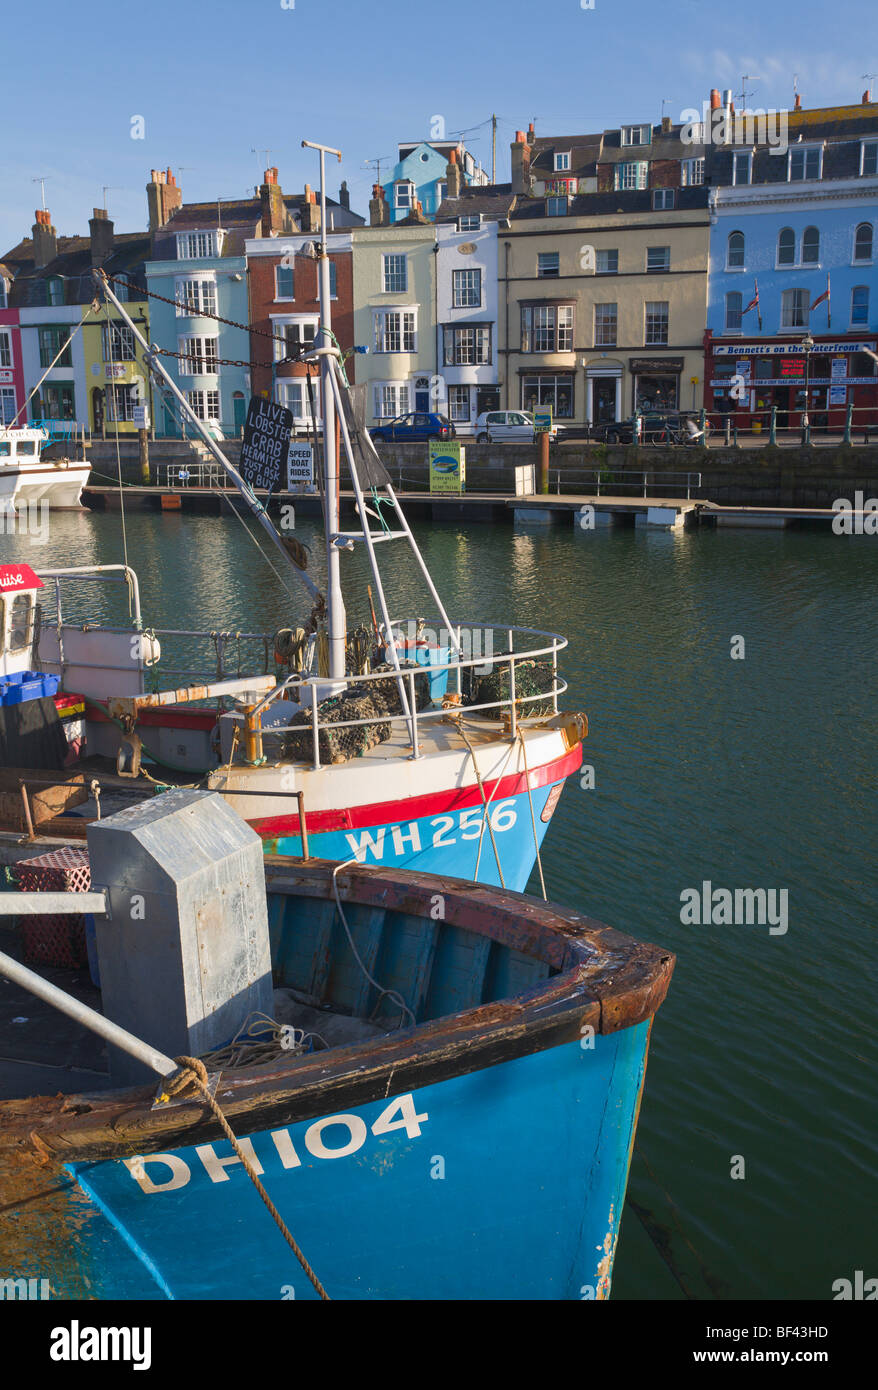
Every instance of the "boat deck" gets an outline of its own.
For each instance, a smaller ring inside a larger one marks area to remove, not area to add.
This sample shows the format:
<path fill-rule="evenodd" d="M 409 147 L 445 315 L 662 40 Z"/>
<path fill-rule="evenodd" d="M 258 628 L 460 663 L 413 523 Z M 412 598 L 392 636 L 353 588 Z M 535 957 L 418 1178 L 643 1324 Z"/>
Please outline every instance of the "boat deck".
<path fill-rule="evenodd" d="M 88 1093 L 109 1088 L 107 1047 L 102 1040 L 20 986 L 0 975 L 0 1100 L 35 1095 Z M 101 1010 L 101 993 L 92 985 L 87 969 L 79 970 L 29 966 L 40 975 L 94 1009 Z M 22 938 L 6 917 L 0 927 L 0 950 L 17 960 L 24 961 Z"/>

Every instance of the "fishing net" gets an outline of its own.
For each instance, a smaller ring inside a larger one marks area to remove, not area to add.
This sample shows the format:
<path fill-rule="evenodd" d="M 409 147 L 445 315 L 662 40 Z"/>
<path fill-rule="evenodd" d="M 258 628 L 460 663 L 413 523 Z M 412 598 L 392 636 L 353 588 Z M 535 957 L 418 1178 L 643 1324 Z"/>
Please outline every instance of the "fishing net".
<path fill-rule="evenodd" d="M 386 680 L 374 680 L 351 686 L 344 692 L 318 703 L 318 740 L 320 760 L 324 764 L 340 763 L 362 755 L 371 748 L 388 740 L 392 731 L 388 717 L 404 714 L 395 676 Z M 284 760 L 309 761 L 313 758 L 312 710 L 306 708 L 293 717 L 281 743 L 281 755 Z M 414 663 L 400 662 L 402 670 L 414 669 L 417 673 L 414 683 L 417 709 L 421 710 L 431 703 L 429 674 Z M 345 728 L 324 728 L 324 722 L 373 719 L 384 722 L 367 723 Z M 384 663 L 374 668 L 376 672 L 395 671 L 391 664 Z M 407 693 L 411 684 L 406 677 Z"/>
<path fill-rule="evenodd" d="M 527 718 L 552 714 L 554 710 L 552 695 L 554 676 L 552 663 L 530 660 L 515 661 L 515 692 L 518 718 Z M 509 665 L 496 666 L 488 675 L 471 675 L 473 668 L 463 668 L 469 679 L 462 680 L 462 693 L 465 704 L 480 705 L 511 699 Z M 501 719 L 504 710 L 479 710 L 480 716 L 492 719 Z M 519 704 L 531 696 L 547 695 L 545 700 L 532 699 Z"/>

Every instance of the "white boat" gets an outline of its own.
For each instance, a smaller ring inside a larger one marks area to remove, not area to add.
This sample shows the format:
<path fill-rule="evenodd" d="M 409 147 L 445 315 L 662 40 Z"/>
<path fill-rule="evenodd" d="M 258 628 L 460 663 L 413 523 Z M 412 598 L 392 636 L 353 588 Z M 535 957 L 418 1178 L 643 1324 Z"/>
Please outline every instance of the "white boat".
<path fill-rule="evenodd" d="M 11 509 L 25 507 L 32 503 L 45 503 L 51 510 L 79 508 L 82 490 L 89 477 L 90 465 L 86 459 L 63 459 L 42 460 L 42 450 L 51 438 L 42 427 L 0 427 L 0 510 L 7 512 Z"/>

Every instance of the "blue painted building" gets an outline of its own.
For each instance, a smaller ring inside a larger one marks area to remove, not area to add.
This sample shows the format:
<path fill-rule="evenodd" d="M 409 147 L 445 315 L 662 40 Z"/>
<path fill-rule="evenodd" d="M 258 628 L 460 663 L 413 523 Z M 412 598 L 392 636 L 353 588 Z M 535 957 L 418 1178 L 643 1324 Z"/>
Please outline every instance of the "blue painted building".
<path fill-rule="evenodd" d="M 153 249 L 145 270 L 150 302 L 151 341 L 168 353 L 163 363 L 201 421 L 217 424 L 226 438 L 241 435 L 251 392 L 251 346 L 246 244 L 249 237 L 272 238 L 317 227 L 315 196 L 307 186 L 303 196 L 284 197 L 276 168 L 271 168 L 252 198 L 186 204 L 170 170 L 153 172 L 147 189 Z M 181 409 L 169 391 L 154 395 L 154 425 L 158 437 L 178 437 L 182 434 Z M 266 339 L 260 355 L 269 363 L 272 358 L 272 343 Z M 191 437 L 195 428 L 187 421 L 185 436 Z"/>
<path fill-rule="evenodd" d="M 392 222 L 401 221 L 413 211 L 417 202 L 426 217 L 433 218 L 447 193 L 449 162 L 458 164 L 464 184 L 475 186 L 488 185 L 488 176 L 470 152 L 458 140 L 400 143 L 398 147 L 398 159 L 391 176 L 382 186 Z"/>
<path fill-rule="evenodd" d="M 806 404 L 812 427 L 843 428 L 849 403 L 854 406 L 854 426 L 878 423 L 878 361 L 868 354 L 878 352 L 878 177 L 873 173 L 847 178 L 801 180 L 714 188 L 711 193 L 712 216 L 705 358 L 705 403 L 709 411 L 734 412 L 738 425 L 767 429 L 774 406 L 778 428 L 799 428 Z"/>

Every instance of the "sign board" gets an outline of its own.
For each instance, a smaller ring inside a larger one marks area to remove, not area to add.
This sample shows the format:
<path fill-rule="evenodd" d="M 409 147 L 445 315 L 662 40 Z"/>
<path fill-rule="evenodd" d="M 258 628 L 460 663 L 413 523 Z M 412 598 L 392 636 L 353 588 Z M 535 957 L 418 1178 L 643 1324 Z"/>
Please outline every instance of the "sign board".
<path fill-rule="evenodd" d="M 750 355 L 788 355 L 790 351 L 790 344 L 752 344 L 718 345 L 713 348 L 714 356 L 729 355 L 733 356 Z M 875 342 L 828 342 L 818 341 L 813 350 L 815 354 L 858 353 L 866 349 L 875 350 Z"/>
<path fill-rule="evenodd" d="M 132 415 L 132 421 L 135 426 L 140 429 L 147 429 L 150 425 L 150 420 L 149 407 L 146 405 L 133 406 Z"/>
<path fill-rule="evenodd" d="M 534 411 L 534 429 L 535 433 L 550 433 L 552 429 L 552 409 L 551 408 Z"/>
<path fill-rule="evenodd" d="M 11 565 L 0 566 L 0 592 L 10 592 L 44 587 L 43 583 L 29 566 L 23 563 L 19 563 Z"/>
<path fill-rule="evenodd" d="M 285 483 L 293 417 L 290 411 L 274 402 L 254 396 L 250 401 L 246 418 L 240 458 L 239 471 L 243 479 L 254 489 L 266 489 L 273 492 L 282 490 Z"/>
<path fill-rule="evenodd" d="M 845 405 L 847 401 L 847 361 L 843 356 L 832 358 L 830 369 L 831 373 L 831 383 L 829 391 L 829 405 Z"/>
<path fill-rule="evenodd" d="M 127 368 L 125 364 L 110 364 L 105 367 L 105 377 L 107 380 L 116 379 L 121 379 L 125 377 Z"/>
<path fill-rule="evenodd" d="M 792 377 L 804 378 L 805 372 L 805 365 L 803 359 L 785 358 L 781 363 L 781 378 Z"/>
<path fill-rule="evenodd" d="M 430 440 L 428 445 L 430 492 L 463 493 L 465 489 L 465 448 L 458 441 L 448 441 Z"/>
<path fill-rule="evenodd" d="M 287 463 L 287 490 L 292 491 L 299 486 L 312 484 L 314 468 L 313 449 L 311 443 L 301 443 L 293 441 L 290 445 Z"/>

